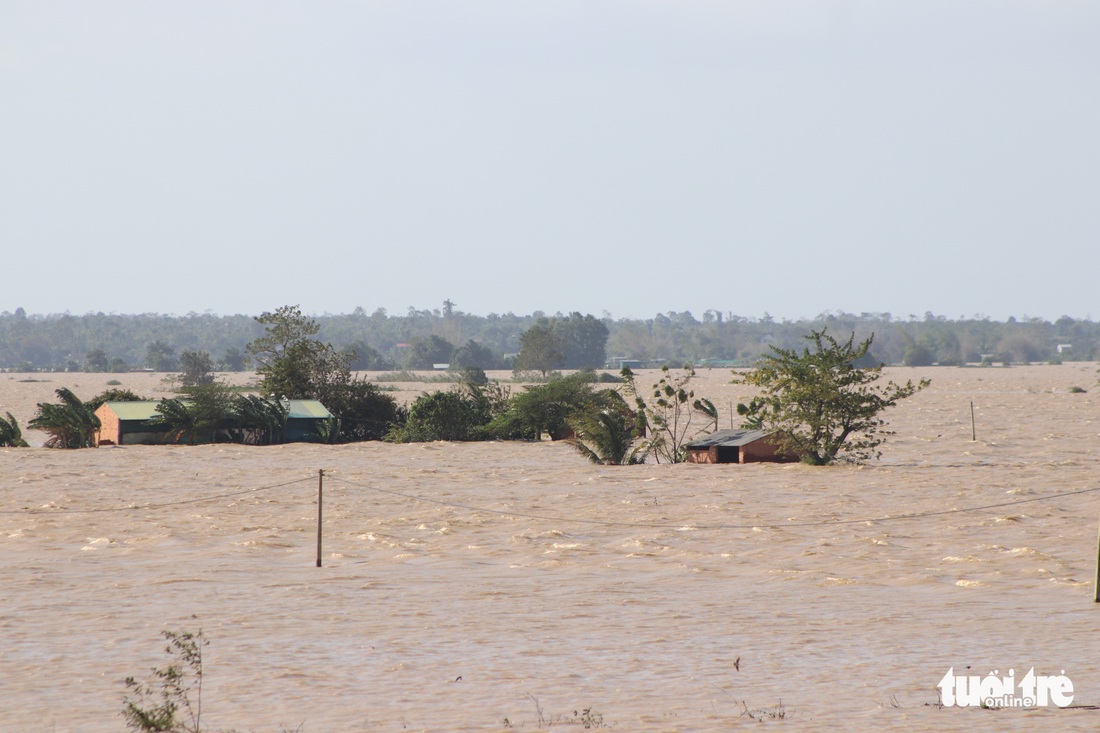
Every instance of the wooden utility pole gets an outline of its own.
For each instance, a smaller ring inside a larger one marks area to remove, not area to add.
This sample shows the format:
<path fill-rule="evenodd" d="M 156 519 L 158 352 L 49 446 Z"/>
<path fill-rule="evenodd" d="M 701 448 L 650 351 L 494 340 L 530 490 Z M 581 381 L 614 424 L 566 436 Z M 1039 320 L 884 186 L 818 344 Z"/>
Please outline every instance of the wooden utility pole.
<path fill-rule="evenodd" d="M 1100 537 L 1098 537 L 1098 556 L 1096 570 L 1096 575 L 1094 587 L 1094 601 L 1100 603 Z"/>
<path fill-rule="evenodd" d="M 317 507 L 317 544 L 316 567 L 322 567 L 322 520 L 323 508 L 322 504 L 323 496 L 323 479 L 324 473 L 323 469 L 318 469 Z"/>
<path fill-rule="evenodd" d="M 972 422 L 972 441 L 976 441 L 976 430 L 975 417 L 974 404 L 972 400 L 970 403 L 970 407 Z"/>

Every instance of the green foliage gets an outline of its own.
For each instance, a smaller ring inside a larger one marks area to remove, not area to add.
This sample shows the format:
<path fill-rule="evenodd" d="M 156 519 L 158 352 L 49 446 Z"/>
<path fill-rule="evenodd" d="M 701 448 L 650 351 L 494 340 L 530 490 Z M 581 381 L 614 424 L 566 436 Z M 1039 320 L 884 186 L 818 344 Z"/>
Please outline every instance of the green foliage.
<path fill-rule="evenodd" d="M 468 379 L 446 391 L 421 394 L 409 409 L 407 419 L 404 423 L 395 423 L 384 438 L 392 442 L 422 442 L 439 440 L 458 441 L 480 440 L 490 437 L 488 425 L 498 414 L 504 411 L 509 403 L 509 390 L 496 383 L 482 383 L 478 380 Z"/>
<path fill-rule="evenodd" d="M 320 399 L 330 385 L 348 382 L 351 378 L 347 354 L 336 351 L 331 345 L 307 339 L 292 344 L 272 363 L 257 370 L 261 378 L 260 389 L 265 394 L 280 398 L 293 399 Z"/>
<path fill-rule="evenodd" d="M 813 328 L 827 327 L 830 333 L 856 332 L 858 341 L 875 332 L 874 363 L 901 364 L 909 343 L 922 340 L 934 350 L 937 364 L 979 363 L 982 354 L 996 354 L 1014 361 L 1044 361 L 1056 355 L 1058 345 L 1073 344 L 1061 354 L 1065 361 L 1089 361 L 1100 358 L 1100 322 L 1063 316 L 1054 322 L 1033 318 L 997 322 L 980 315 L 950 320 L 930 314 L 894 317 L 887 313 L 823 313 L 811 319 L 779 321 L 770 317 L 748 318 L 709 310 L 698 319 L 692 313 L 671 311 L 640 319 L 598 320 L 609 329 L 604 353 L 647 362 L 748 366 L 772 344 L 790 349 L 801 346 L 801 336 Z M 0 312 L 0 369 L 17 366 L 38 371 L 69 369 L 70 360 L 89 370 L 125 372 L 128 364 L 145 364 L 148 344 L 158 340 L 218 354 L 218 370 L 242 370 L 242 349 L 264 331 L 262 325 L 248 315 L 191 314 L 174 316 L 151 313 L 128 315 L 102 313 L 27 315 Z M 396 363 L 407 356 L 402 345 L 437 334 L 458 345 L 472 340 L 499 355 L 519 352 L 519 337 L 545 314 L 516 315 L 511 313 L 476 316 L 451 307 L 450 311 L 409 309 L 408 314 L 388 314 L 383 310 L 316 316 L 317 335 L 341 351 L 359 351 L 359 344 L 371 343 L 386 362 Z M 72 356 L 98 353 L 95 366 Z M 555 325 L 578 320 L 571 314 L 554 318 Z M 574 363 L 569 344 L 565 345 L 566 366 Z M 354 369 L 384 369 L 393 367 L 355 365 Z M 579 319 L 593 326 L 589 315 Z M 166 371 L 178 370 L 178 364 L 171 364 Z"/>
<path fill-rule="evenodd" d="M 265 312 L 253 319 L 264 328 L 264 334 L 248 344 L 246 348 L 251 362 L 257 364 L 257 371 L 261 371 L 283 357 L 288 349 L 293 345 L 310 338 L 319 332 L 320 326 L 314 321 L 304 316 L 297 305 L 291 306 L 281 306 L 273 312 Z"/>
<path fill-rule="evenodd" d="M 473 440 L 474 428 L 482 425 L 480 412 L 476 404 L 459 391 L 427 393 L 420 395 L 409 409 L 409 417 L 406 425 L 407 437 L 418 441 L 427 440 Z"/>
<path fill-rule="evenodd" d="M 177 363 L 174 349 L 170 345 L 159 339 L 147 345 L 145 363 L 147 367 L 155 371 L 164 372 L 172 371 L 176 367 Z"/>
<path fill-rule="evenodd" d="M 623 401 L 614 390 L 594 391 L 591 381 L 592 372 L 580 372 L 555 379 L 543 384 L 528 387 L 512 399 L 507 409 L 496 416 L 487 429 L 491 435 L 504 439 L 520 439 L 539 440 L 544 432 L 556 441 L 573 435 L 573 430 L 569 425 L 569 418 L 584 414 L 594 414 L 604 409 L 615 409 Z"/>
<path fill-rule="evenodd" d="M 890 382 L 883 386 L 875 384 L 881 376 L 881 366 L 866 368 L 855 365 L 868 352 L 874 336 L 856 345 L 854 332 L 845 343 L 838 342 L 821 329 L 803 337 L 813 343 L 813 349 L 794 350 L 772 347 L 772 353 L 761 358 L 753 371 L 737 374 L 734 382 L 759 387 L 763 393 L 746 404 L 739 404 L 737 410 L 744 418 L 745 427 L 776 432 L 783 449 L 798 453 L 807 464 L 822 465 L 839 460 L 858 462 L 879 457 L 878 447 L 887 435 L 880 412 L 929 385 L 928 380 L 900 385 Z"/>
<path fill-rule="evenodd" d="M 105 391 L 83 403 L 94 412 L 102 405 L 108 402 L 145 401 L 149 399 L 141 396 L 129 389 L 123 388 L 112 388 Z"/>
<path fill-rule="evenodd" d="M 215 383 L 189 388 L 186 399 L 162 399 L 156 409 L 159 415 L 154 424 L 167 426 L 167 437 L 172 442 L 184 442 L 191 445 L 225 440 L 227 431 L 237 426 L 233 407 L 238 397 L 226 384 Z"/>
<path fill-rule="evenodd" d="M 22 433 L 17 421 L 11 413 L 7 411 L 5 419 L 0 419 L 0 447 L 28 447 L 28 444 L 22 436 Z"/>
<path fill-rule="evenodd" d="M 450 359 L 451 368 L 463 369 L 468 368 L 492 369 L 497 367 L 499 361 L 491 349 L 471 339 L 464 345 L 455 350 Z"/>
<path fill-rule="evenodd" d="M 927 343 L 923 341 L 917 341 L 912 343 L 906 348 L 903 359 L 903 363 L 907 366 L 930 366 L 934 364 L 936 360 L 936 356 L 932 347 Z"/>
<path fill-rule="evenodd" d="M 414 340 L 410 348 L 404 365 L 406 369 L 416 369 L 423 370 L 432 369 L 435 364 L 449 364 L 456 347 L 450 342 L 432 333 L 429 337 Z"/>
<path fill-rule="evenodd" d="M 50 437 L 44 445 L 48 448 L 86 448 L 95 446 L 95 434 L 101 424 L 93 409 L 84 403 L 68 388 L 61 388 L 55 391 L 60 404 L 46 403 L 37 403 L 38 411 L 35 417 L 28 423 L 28 427 L 48 433 Z"/>
<path fill-rule="evenodd" d="M 270 445 L 284 442 L 288 415 L 288 408 L 285 403 L 279 401 L 248 394 L 235 396 L 232 408 L 232 418 L 226 420 L 230 425 L 229 431 L 234 441 L 252 445 Z"/>
<path fill-rule="evenodd" d="M 543 318 L 521 335 L 519 340 L 520 350 L 515 362 L 515 371 L 520 372 L 528 370 L 539 371 L 544 375 L 556 368 L 563 366 L 565 362 L 565 344 L 548 319 Z"/>
<path fill-rule="evenodd" d="M 86 354 L 85 361 L 85 371 L 90 372 L 107 372 L 109 368 L 109 362 L 107 354 L 101 349 L 93 349 Z"/>
<path fill-rule="evenodd" d="M 298 306 L 283 306 L 273 313 L 267 312 L 254 319 L 265 327 L 264 335 L 249 343 L 246 348 L 260 378 L 260 389 L 265 394 L 284 399 L 321 399 L 320 395 L 328 385 L 350 380 L 349 355 L 335 350 L 331 345 L 312 338 L 320 329 L 316 322 L 302 315 Z"/>
<path fill-rule="evenodd" d="M 461 369 L 460 374 L 460 383 L 468 384 L 480 387 L 488 385 L 490 381 L 485 371 L 481 367 L 473 366 L 466 366 Z"/>
<path fill-rule="evenodd" d="M 349 368 L 356 371 L 376 371 L 392 369 L 394 365 L 391 361 L 385 358 L 383 354 L 360 339 L 357 339 L 340 350 L 347 355 Z"/>
<path fill-rule="evenodd" d="M 201 629 L 197 632 L 165 630 L 162 634 L 167 642 L 164 652 L 174 659 L 167 667 L 151 669 L 152 679 L 143 682 L 129 676 L 123 681 L 127 691 L 123 699 L 123 716 L 129 729 L 143 733 L 201 733 L 203 668 L 203 650 L 209 643 Z"/>
<path fill-rule="evenodd" d="M 238 347 L 231 347 L 226 349 L 220 361 L 219 365 L 222 370 L 236 372 L 244 371 L 247 357 Z"/>
<path fill-rule="evenodd" d="M 622 409 L 605 409 L 593 414 L 581 414 L 572 416 L 568 421 L 575 434 L 575 438 L 570 438 L 566 441 L 591 462 L 606 465 L 631 465 L 644 462 L 643 446 L 635 445 L 636 433 L 636 423 L 623 402 Z"/>
<path fill-rule="evenodd" d="M 330 442 L 379 439 L 394 425 L 403 421 L 404 415 L 391 396 L 383 394 L 372 383 L 352 377 L 349 363 L 354 355 L 311 338 L 319 329 L 315 322 L 302 316 L 297 306 L 285 306 L 274 313 L 266 313 L 256 320 L 266 327 L 265 335 L 248 344 L 248 351 L 260 365 L 261 389 L 266 395 L 290 399 L 299 398 L 320 400 L 337 419 L 337 428 L 329 427 L 326 439 Z"/>
<path fill-rule="evenodd" d="M 366 380 L 352 378 L 344 382 L 329 385 L 325 390 L 321 401 L 337 418 L 339 430 L 334 439 L 340 442 L 351 442 L 381 440 L 392 427 L 402 425 L 407 418 L 407 414 L 391 395 L 385 393 L 375 384 Z"/>
<path fill-rule="evenodd" d="M 209 354 L 204 351 L 183 351 L 180 356 L 181 373 L 179 377 L 181 386 L 185 388 L 202 386 L 212 384 L 215 380 L 215 376 L 212 372 L 213 364 Z"/>
<path fill-rule="evenodd" d="M 606 345 L 609 335 L 608 327 L 600 320 L 589 314 L 583 316 L 578 312 L 572 312 L 568 317 L 555 319 L 552 324 L 552 330 L 561 340 L 563 359 L 562 366 L 567 369 L 598 368 L 606 363 Z"/>
<path fill-rule="evenodd" d="M 621 371 L 624 382 L 624 392 L 634 399 L 638 432 L 647 436 L 641 449 L 645 453 L 652 454 L 657 462 L 679 463 L 684 461 L 687 455 L 686 444 L 702 433 L 717 427 L 717 408 L 707 398 L 696 398 L 690 384 L 696 373 L 692 367 L 685 367 L 679 376 L 674 375 L 666 365 L 658 382 L 652 385 L 647 398 L 640 393 L 633 372 L 626 366 Z M 699 425 L 699 417 L 705 418 L 708 422 Z"/>

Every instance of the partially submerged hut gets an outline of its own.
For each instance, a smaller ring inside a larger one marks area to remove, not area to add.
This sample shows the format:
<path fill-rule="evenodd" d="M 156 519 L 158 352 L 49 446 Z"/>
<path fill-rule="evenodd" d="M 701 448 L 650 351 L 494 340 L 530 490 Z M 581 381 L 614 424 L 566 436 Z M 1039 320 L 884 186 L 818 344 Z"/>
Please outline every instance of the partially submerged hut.
<path fill-rule="evenodd" d="M 100 427 L 97 433 L 96 445 L 114 445 L 155 444 L 164 442 L 169 426 L 152 422 L 159 414 L 156 409 L 160 401 L 119 401 L 103 403 L 94 413 L 100 419 Z"/>
<path fill-rule="evenodd" d="M 283 401 L 288 411 L 284 437 L 284 442 L 317 442 L 324 434 L 324 425 L 334 422 L 334 417 L 328 409 L 318 400 L 297 399 Z"/>
<path fill-rule="evenodd" d="M 101 426 L 97 432 L 97 445 L 107 445 L 161 444 L 166 442 L 169 425 L 157 421 L 161 414 L 156 410 L 161 401 L 115 401 L 103 403 L 95 412 L 100 421 Z M 324 425 L 333 423 L 334 417 L 322 403 L 316 400 L 282 400 L 287 410 L 287 418 L 281 442 L 301 442 L 318 441 L 325 432 Z"/>
<path fill-rule="evenodd" d="M 720 463 L 786 462 L 796 462 L 800 460 L 800 456 L 792 452 L 784 451 L 776 434 L 759 430 L 722 430 L 686 444 L 687 453 L 686 462 L 711 464 Z"/>

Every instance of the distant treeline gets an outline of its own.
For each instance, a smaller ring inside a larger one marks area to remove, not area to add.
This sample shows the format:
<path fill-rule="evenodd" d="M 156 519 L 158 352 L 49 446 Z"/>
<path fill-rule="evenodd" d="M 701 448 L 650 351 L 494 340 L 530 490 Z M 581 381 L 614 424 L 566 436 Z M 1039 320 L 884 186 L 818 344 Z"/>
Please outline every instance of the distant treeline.
<path fill-rule="evenodd" d="M 874 333 L 873 356 L 879 362 L 917 366 L 1091 360 L 1100 359 L 1100 323 L 1063 317 L 1052 322 L 1036 318 L 999 322 L 984 318 L 952 320 L 928 313 L 921 317 L 893 318 L 889 313 L 827 313 L 806 321 L 747 318 L 708 310 L 700 319 L 689 312 L 668 312 L 646 319 L 598 319 L 592 315 L 535 313 L 521 317 L 512 313 L 477 316 L 457 310 L 448 300 L 443 308 L 392 315 L 381 309 L 368 313 L 360 307 L 350 314 L 313 316 L 322 328 L 317 338 L 358 355 L 352 366 L 356 370 L 424 369 L 443 362 L 488 369 L 511 368 L 523 333 L 544 320 L 585 330 L 598 320 L 607 328 L 604 362 L 615 369 L 623 358 L 646 365 L 683 364 L 726 366 L 747 366 L 771 345 L 800 349 L 803 335 L 824 325 L 837 337 L 853 333 L 861 340 Z M 70 314 L 28 315 L 21 309 L 0 313 L 0 368 L 9 371 L 126 371 L 140 369 L 178 371 L 183 353 L 206 352 L 217 369 L 227 371 L 246 370 L 245 346 L 263 333 L 263 328 L 249 315 Z"/>

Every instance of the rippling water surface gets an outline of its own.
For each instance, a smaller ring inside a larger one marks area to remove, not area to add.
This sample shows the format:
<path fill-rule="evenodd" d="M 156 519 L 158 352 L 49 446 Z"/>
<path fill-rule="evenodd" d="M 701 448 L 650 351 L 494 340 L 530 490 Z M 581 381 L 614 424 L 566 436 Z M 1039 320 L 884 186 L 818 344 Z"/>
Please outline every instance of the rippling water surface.
<path fill-rule="evenodd" d="M 800 730 L 1096 730 L 1100 711 L 939 709 L 936 684 L 949 668 L 1067 674 L 1081 705 L 1100 705 L 1100 605 L 1092 603 L 1100 492 L 1020 504 L 1057 493 L 1100 488 L 1096 364 L 1000 369 L 930 369 L 934 385 L 890 414 L 894 435 L 879 462 L 865 467 L 812 468 L 799 465 L 593 467 L 563 444 L 459 444 L 244 447 L 124 447 L 79 451 L 0 449 L 0 731 L 120 731 L 123 679 L 164 664 L 162 629 L 203 629 L 208 638 L 203 716 L 206 727 L 264 731 L 480 730 L 565 726 L 586 709 L 620 730 L 715 731 L 757 724 L 745 711 Z M 0 412 L 46 400 L 68 375 L 53 375 L 54 383 L 0 382 Z M 697 392 L 727 406 L 741 395 L 718 373 L 704 374 Z M 325 470 L 323 568 L 316 568 L 317 473 Z M 893 517 L 983 506 L 987 509 L 921 517 Z M 974 400 L 979 440 L 971 441 L 970 400 Z"/>

